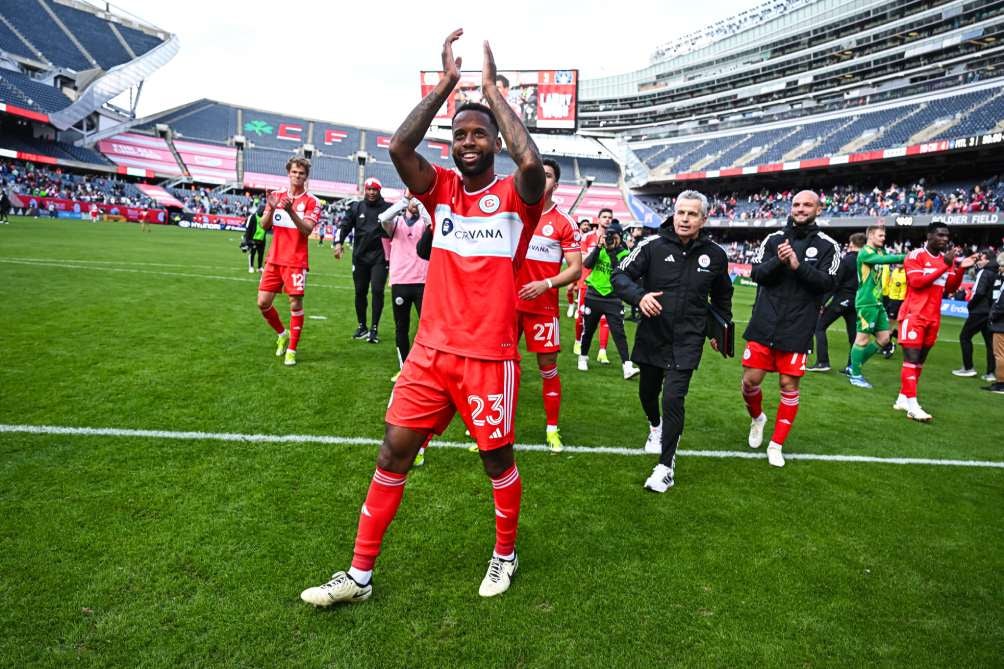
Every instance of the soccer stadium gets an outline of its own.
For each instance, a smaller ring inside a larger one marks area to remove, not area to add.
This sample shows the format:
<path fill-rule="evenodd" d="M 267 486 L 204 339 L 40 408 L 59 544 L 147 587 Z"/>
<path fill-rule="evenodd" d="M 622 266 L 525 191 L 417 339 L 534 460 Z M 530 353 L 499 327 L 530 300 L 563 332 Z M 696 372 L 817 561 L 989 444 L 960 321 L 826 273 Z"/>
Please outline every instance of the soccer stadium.
<path fill-rule="evenodd" d="M 0 666 L 456 667 L 649 666 L 1001 666 L 1004 661 L 1004 164 L 1004 1 L 753 0 L 731 17 L 669 32 L 631 72 L 600 76 L 586 69 L 507 70 L 506 57 L 461 71 L 440 34 L 412 36 L 443 62 L 442 72 L 401 62 L 416 84 L 397 129 L 305 114 L 281 95 L 273 107 L 201 97 L 149 113 L 143 97 L 186 47 L 186 24 L 159 26 L 108 3 L 77 0 L 1 0 L 0 5 L 0 270 L 7 298 L 0 385 L 0 548 L 2 552 Z"/>

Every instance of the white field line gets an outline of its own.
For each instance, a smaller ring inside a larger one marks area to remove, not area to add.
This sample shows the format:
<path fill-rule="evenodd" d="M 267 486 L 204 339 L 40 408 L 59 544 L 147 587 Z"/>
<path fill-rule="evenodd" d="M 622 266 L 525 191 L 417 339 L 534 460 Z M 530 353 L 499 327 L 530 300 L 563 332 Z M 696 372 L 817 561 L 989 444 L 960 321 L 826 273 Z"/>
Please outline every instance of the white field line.
<path fill-rule="evenodd" d="M 0 433 L 13 433 L 74 436 L 93 436 L 260 443 L 314 443 L 336 445 L 358 445 L 375 446 L 381 444 L 380 440 L 371 438 L 316 435 L 282 435 L 127 429 L 117 428 L 97 428 L 36 425 L 0 424 Z M 902 465 L 925 465 L 1004 469 L 1004 461 L 987 461 L 886 457 L 829 454 L 785 453 L 786 459 L 812 461 L 891 464 Z M 685 457 L 698 457 L 728 459 L 766 459 L 765 453 L 750 451 L 679 450 L 678 455 Z M 646 456 L 642 448 L 565 446 L 563 453 L 601 454 L 627 456 Z M 433 441 L 432 445 L 441 448 L 467 449 L 472 442 Z M 515 449 L 523 451 L 548 452 L 546 444 L 516 444 Z"/>
<path fill-rule="evenodd" d="M 153 275 L 241 282 L 258 284 L 260 279 L 256 276 L 251 278 L 244 276 L 232 276 L 201 274 L 181 272 L 156 271 L 123 267 L 109 267 L 86 265 L 79 261 L 75 261 L 71 263 L 41 260 L 29 260 L 0 257 L 0 263 L 14 264 L 41 267 L 55 267 L 69 269 L 76 269 L 103 272 L 112 272 Z M 307 287 L 330 288 L 340 290 L 355 290 L 352 286 L 333 285 L 309 282 Z"/>

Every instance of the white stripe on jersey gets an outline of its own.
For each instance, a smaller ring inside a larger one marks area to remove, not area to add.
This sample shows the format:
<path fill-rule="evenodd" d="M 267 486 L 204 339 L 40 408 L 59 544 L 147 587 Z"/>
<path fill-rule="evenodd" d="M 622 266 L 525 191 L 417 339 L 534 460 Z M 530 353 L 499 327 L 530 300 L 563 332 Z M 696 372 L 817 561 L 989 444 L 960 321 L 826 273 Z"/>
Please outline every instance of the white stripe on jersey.
<path fill-rule="evenodd" d="M 480 257 L 485 256 L 513 258 L 517 250 L 524 225 L 519 215 L 514 212 L 503 212 L 488 216 L 466 216 L 453 212 L 450 206 L 445 204 L 438 204 L 435 209 L 435 222 L 434 247 L 450 251 L 464 257 Z"/>
<path fill-rule="evenodd" d="M 534 235 L 531 239 L 525 259 L 538 261 L 560 263 L 564 256 L 560 240 L 544 236 Z"/>

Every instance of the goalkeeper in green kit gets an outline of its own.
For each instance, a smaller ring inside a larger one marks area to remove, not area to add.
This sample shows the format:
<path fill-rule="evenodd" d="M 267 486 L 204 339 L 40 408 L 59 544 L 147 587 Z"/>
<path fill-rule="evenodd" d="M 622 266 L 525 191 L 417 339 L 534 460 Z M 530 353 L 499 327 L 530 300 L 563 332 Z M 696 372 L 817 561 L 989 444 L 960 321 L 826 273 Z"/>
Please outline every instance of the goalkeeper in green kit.
<path fill-rule="evenodd" d="M 857 331 L 855 341 L 851 351 L 851 373 L 849 377 L 851 385 L 863 388 L 873 387 L 862 375 L 862 367 L 867 360 L 889 343 L 891 330 L 887 314 L 882 302 L 882 273 L 879 265 L 901 263 L 906 256 L 901 254 L 886 254 L 884 247 L 886 232 L 884 226 L 871 226 L 866 231 L 867 243 L 859 252 L 857 258 L 857 270 L 859 285 L 855 299 L 855 306 L 857 313 Z M 875 341 L 870 340 L 874 334 Z"/>

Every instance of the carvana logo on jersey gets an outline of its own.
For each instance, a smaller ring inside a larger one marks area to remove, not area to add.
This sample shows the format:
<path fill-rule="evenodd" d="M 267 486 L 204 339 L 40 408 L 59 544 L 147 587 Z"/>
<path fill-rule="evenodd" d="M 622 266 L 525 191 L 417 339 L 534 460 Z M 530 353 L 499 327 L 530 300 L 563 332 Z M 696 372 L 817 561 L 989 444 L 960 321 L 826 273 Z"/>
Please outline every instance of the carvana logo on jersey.
<path fill-rule="evenodd" d="M 442 223 L 441 230 L 443 235 L 449 235 L 452 230 L 454 226 L 452 220 L 448 218 L 445 218 Z"/>

